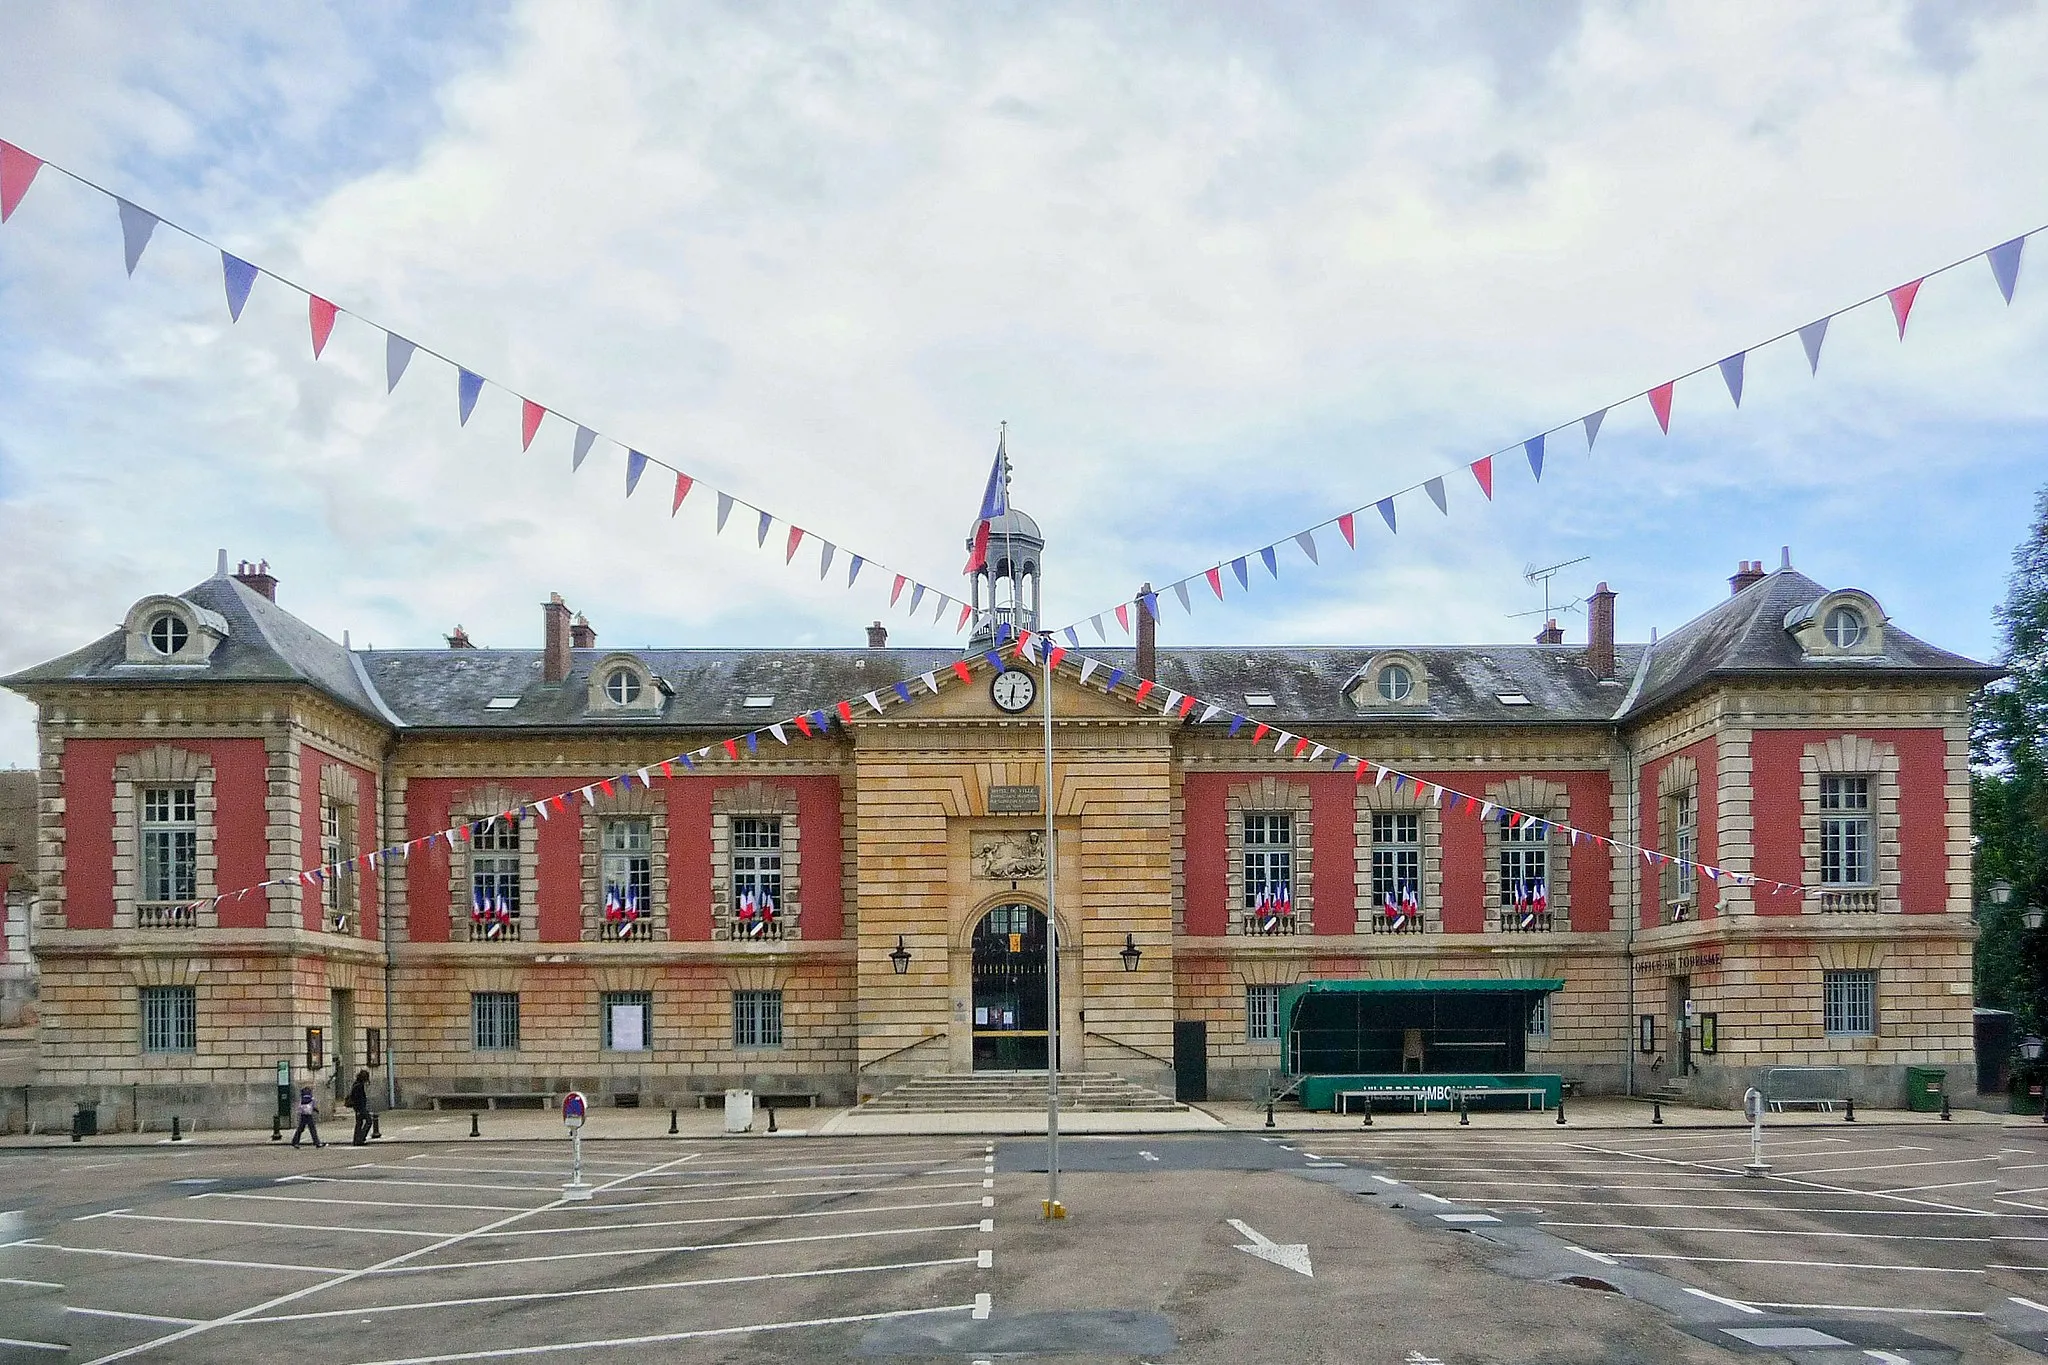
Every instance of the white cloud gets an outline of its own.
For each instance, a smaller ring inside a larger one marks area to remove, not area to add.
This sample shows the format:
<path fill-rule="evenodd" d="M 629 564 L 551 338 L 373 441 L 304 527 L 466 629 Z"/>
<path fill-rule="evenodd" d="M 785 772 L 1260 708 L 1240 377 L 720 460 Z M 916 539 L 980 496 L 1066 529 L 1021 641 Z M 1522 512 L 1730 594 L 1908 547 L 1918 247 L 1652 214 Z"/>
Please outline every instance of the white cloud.
<path fill-rule="evenodd" d="M 376 319 L 845 544 L 949 585 L 999 418 L 1011 420 L 1019 499 L 1049 530 L 1050 609 L 1067 616 L 1246 550 L 2036 224 L 2048 14 L 1989 10 L 1968 24 L 1906 5 L 1852 11 L 1707 7 L 1500 8 L 1212 10 L 632 7 L 532 5 L 427 42 L 392 14 L 363 36 L 324 10 L 254 19 L 232 49 L 191 21 L 71 7 L 58 35 L 0 16 L 0 41 L 35 39 L 33 101 L 0 94 L 0 135 L 75 162 Z M 266 282 L 229 329 L 214 259 L 166 233 L 125 282 L 110 208 L 50 175 L 0 237 L 0 667 L 46 658 L 106 630 L 134 597 L 203 577 L 216 544 L 273 561 L 287 606 L 360 642 L 426 645 L 458 620 L 488 644 L 534 644 L 536 600 L 559 589 L 614 643 L 855 643 L 883 600 L 818 584 L 736 523 L 716 542 L 704 495 L 671 524 L 659 470 L 622 506 L 619 452 L 605 448 L 572 480 L 562 423 L 519 452 L 516 404 L 494 390 L 458 430 L 452 372 L 422 354 L 395 396 L 383 395 L 381 336 L 345 318 L 318 366 L 308 355 L 302 302 Z M 1416 497 L 1391 542 L 1368 514 L 1355 557 L 1327 544 L 1321 571 L 1284 546 L 1282 584 L 1165 621 L 1169 639 L 1508 639 L 1533 634 L 1521 566 L 1592 554 L 1572 597 L 1603 577 L 1623 591 L 1623 630 L 1673 625 L 1708 604 L 1735 561 L 1792 541 L 1811 572 L 1871 588 L 1915 634 L 1977 650 L 2036 465 L 2048 327 L 2039 241 L 2009 310 L 1980 264 L 1926 286 L 1904 348 L 1881 307 L 1838 321 L 1816 380 L 1791 341 L 1753 356 L 1741 414 L 1711 374 L 1681 384 L 1673 438 L 1658 438 L 1642 405 L 1615 412 L 1592 459 L 1561 434 L 1542 488 L 1504 459 L 1494 507 L 1454 478 L 1450 520 Z M 0 710 L 0 762 L 31 755 L 24 706 Z M 951 638 L 920 623 L 897 641 Z"/>

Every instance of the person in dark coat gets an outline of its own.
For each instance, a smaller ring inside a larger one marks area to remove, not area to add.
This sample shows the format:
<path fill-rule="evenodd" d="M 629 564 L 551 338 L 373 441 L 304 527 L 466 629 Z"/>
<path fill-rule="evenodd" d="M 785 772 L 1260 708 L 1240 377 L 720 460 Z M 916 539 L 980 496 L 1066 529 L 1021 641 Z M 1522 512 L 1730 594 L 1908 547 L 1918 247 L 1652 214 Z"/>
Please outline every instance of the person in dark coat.
<path fill-rule="evenodd" d="M 318 1106 L 314 1087 L 309 1083 L 300 1087 L 297 1100 L 297 1125 L 290 1144 L 295 1149 L 299 1147 L 302 1137 L 310 1133 L 315 1149 L 324 1146 L 318 1134 L 317 1125 Z"/>
<path fill-rule="evenodd" d="M 370 1072 L 363 1068 L 357 1074 L 345 1102 L 355 1115 L 353 1145 L 361 1146 L 367 1144 L 371 1127 L 371 1105 L 368 1089 L 371 1078 Z"/>

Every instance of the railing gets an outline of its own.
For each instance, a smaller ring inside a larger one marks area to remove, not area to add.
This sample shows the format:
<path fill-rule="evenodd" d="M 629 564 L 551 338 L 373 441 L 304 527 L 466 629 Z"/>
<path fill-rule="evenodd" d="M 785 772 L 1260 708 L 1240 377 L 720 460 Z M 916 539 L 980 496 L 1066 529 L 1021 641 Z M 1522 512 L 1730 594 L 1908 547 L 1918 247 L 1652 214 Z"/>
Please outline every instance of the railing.
<path fill-rule="evenodd" d="M 470 923 L 468 937 L 470 942 L 515 942 L 521 940 L 521 922 L 516 918 L 508 922 Z"/>
<path fill-rule="evenodd" d="M 1390 911 L 1382 909 L 1372 912 L 1370 927 L 1372 933 L 1425 933 L 1425 924 L 1421 911 Z"/>
<path fill-rule="evenodd" d="M 162 905 L 138 905 L 136 911 L 136 924 L 138 929 L 190 929 L 196 927 L 196 907 L 188 904 L 166 904 Z"/>
<path fill-rule="evenodd" d="M 650 940 L 654 937 L 652 919 L 643 918 L 630 921 L 601 921 L 599 936 L 602 941 L 619 941 Z"/>
<path fill-rule="evenodd" d="M 750 921 L 734 920 L 729 924 L 728 939 L 737 942 L 778 942 L 784 939 L 785 929 L 782 918 L 769 921 L 754 920 Z"/>
<path fill-rule="evenodd" d="M 1667 902 L 1663 908 L 1663 923 L 1668 924 L 1682 923 L 1693 920 L 1695 916 L 1694 902 L 1691 897 L 1684 897 Z"/>
<path fill-rule="evenodd" d="M 1084 1030 L 1084 1037 L 1089 1038 L 1097 1038 L 1135 1054 L 1157 1064 L 1170 1068 L 1174 1065 L 1172 1060 L 1126 1042 L 1111 1035 L 1093 1030 Z"/>
<path fill-rule="evenodd" d="M 1296 931 L 1296 914 L 1247 914 L 1243 921 L 1243 932 L 1248 935 L 1265 936 L 1294 935 Z"/>
<path fill-rule="evenodd" d="M 1879 892 L 1876 888 L 1847 890 L 1823 891 L 1819 898 L 1819 910 L 1826 913 L 1860 913 L 1875 912 L 1879 910 Z"/>
<path fill-rule="evenodd" d="M 332 933 L 346 935 L 352 932 L 351 926 L 352 918 L 349 912 L 327 912 L 324 921 L 326 931 Z"/>
<path fill-rule="evenodd" d="M 873 1067 L 930 1042 L 947 1039 L 950 1035 L 944 1031 L 927 1035 L 895 1049 L 859 1066 L 856 1072 L 862 1072 Z"/>
<path fill-rule="evenodd" d="M 1499 928 L 1501 932 L 1548 932 L 1553 930 L 1553 913 L 1548 911 L 1519 911 L 1504 908 L 1499 914 Z"/>

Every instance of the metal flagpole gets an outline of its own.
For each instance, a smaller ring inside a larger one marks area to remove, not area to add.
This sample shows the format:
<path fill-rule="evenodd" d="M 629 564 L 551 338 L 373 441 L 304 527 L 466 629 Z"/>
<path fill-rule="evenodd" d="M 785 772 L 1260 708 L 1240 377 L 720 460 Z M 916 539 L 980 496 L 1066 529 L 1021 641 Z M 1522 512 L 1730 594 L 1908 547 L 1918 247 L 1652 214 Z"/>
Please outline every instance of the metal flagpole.
<path fill-rule="evenodd" d="M 1039 645 L 1044 652 L 1044 709 L 1046 856 L 1046 875 L 1049 1041 L 1048 1094 L 1048 1191 L 1043 1213 L 1047 1219 L 1065 1218 L 1065 1211 L 1059 1199 L 1059 1091 L 1061 1008 L 1058 968 L 1056 889 L 1057 864 L 1054 843 L 1053 690 L 1052 652 L 1048 642 L 1041 637 Z M 1038 587 L 1042 596 L 1042 562 Z"/>

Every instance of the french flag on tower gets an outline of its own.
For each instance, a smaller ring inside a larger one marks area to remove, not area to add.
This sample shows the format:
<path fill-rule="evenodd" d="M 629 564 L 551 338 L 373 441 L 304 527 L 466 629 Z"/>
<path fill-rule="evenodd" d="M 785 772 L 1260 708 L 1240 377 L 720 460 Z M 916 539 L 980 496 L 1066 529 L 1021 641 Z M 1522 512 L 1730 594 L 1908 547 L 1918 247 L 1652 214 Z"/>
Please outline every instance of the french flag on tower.
<path fill-rule="evenodd" d="M 1009 512 L 1007 496 L 1008 473 L 1005 432 L 999 439 L 999 445 L 986 487 L 968 560 L 963 570 L 967 575 L 977 572 L 987 565 L 987 549 L 993 520 Z"/>

